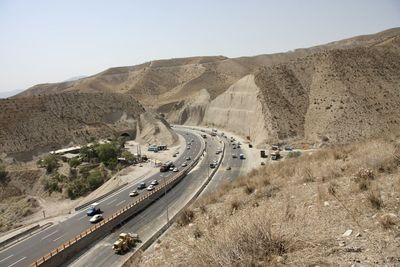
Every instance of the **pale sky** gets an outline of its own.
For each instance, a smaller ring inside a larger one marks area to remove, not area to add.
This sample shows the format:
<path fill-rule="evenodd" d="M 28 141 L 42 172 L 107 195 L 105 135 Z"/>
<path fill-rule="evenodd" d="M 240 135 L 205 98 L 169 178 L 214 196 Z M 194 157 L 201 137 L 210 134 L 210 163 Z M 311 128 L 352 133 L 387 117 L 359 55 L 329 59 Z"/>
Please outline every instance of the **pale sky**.
<path fill-rule="evenodd" d="M 234 57 L 283 52 L 297 48 L 312 46 L 358 35 L 378 32 L 386 29 L 400 26 L 400 0 L 394 0 L 303 0 L 282 0 L 278 1 L 260 0 L 204 0 L 198 1 L 180 0 L 115 1 L 87 0 L 80 1 L 74 0 L 0 0 L 0 92 L 27 88 L 38 83 L 59 82 L 75 76 L 92 75 L 110 67 L 136 65 L 150 60 L 201 55 L 220 55 Z"/>

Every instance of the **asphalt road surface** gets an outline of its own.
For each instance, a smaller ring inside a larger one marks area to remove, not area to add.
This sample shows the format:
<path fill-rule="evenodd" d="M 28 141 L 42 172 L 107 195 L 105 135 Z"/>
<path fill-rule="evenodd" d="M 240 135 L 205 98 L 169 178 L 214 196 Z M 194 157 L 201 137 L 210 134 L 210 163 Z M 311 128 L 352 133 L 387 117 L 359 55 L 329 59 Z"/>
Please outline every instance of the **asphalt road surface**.
<path fill-rule="evenodd" d="M 92 226 L 89 220 L 90 217 L 86 215 L 86 210 L 83 209 L 64 221 L 43 230 L 0 252 L 0 266 L 16 267 L 21 266 L 26 266 L 33 262 L 82 232 Z M 129 192 L 137 188 L 137 183 L 128 186 L 99 201 L 98 202 L 105 218 L 135 199 L 134 197 L 129 197 Z M 190 164 L 195 157 L 200 152 L 201 146 L 201 142 L 199 136 L 189 132 L 185 132 L 177 130 L 184 137 L 187 145 L 193 140 L 189 150 L 187 149 L 175 159 L 175 165 L 179 169 L 182 163 L 185 162 L 187 157 L 192 157 L 188 164 Z M 170 172 L 158 173 L 142 180 L 148 184 L 155 179 L 160 181 L 174 173 Z M 180 186 L 170 190 L 171 194 L 167 193 L 166 199 L 171 198 L 176 194 L 180 193 L 184 184 L 188 182 L 186 176 L 179 184 Z M 142 216 L 137 216 L 126 225 L 130 224 Z"/>
<path fill-rule="evenodd" d="M 193 170 L 173 188 L 158 200 L 154 202 L 150 206 L 127 222 L 120 228 L 106 237 L 102 240 L 95 244 L 88 250 L 79 254 L 73 259 L 64 265 L 70 265 L 74 267 L 89 266 L 120 266 L 126 259 L 132 255 L 132 251 L 122 255 L 116 255 L 112 249 L 112 245 L 117 239 L 119 234 L 123 232 L 129 232 L 138 233 L 140 238 L 148 233 L 156 231 L 159 227 L 167 222 L 167 209 L 171 210 L 176 206 L 182 206 L 183 203 L 186 203 L 195 190 L 199 188 L 211 170 L 209 167 L 209 162 L 215 159 L 219 159 L 220 155 L 216 155 L 217 148 L 221 146 L 217 138 L 209 138 L 207 144 L 205 157 L 194 170 Z"/>

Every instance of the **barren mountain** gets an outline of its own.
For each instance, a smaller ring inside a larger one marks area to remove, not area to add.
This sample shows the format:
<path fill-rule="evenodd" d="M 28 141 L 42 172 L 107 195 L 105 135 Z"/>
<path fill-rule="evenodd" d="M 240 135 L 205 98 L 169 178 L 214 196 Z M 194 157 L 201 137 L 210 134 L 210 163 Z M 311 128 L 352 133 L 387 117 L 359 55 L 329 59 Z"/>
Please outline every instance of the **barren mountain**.
<path fill-rule="evenodd" d="M 92 137 L 98 138 L 115 137 L 125 133 L 134 139 L 150 142 L 157 138 L 158 141 L 170 144 L 175 143 L 177 137 L 170 129 L 167 123 L 157 115 L 145 111 L 142 105 L 131 96 L 118 94 L 104 93 L 91 94 L 85 93 L 63 93 L 40 96 L 24 97 L 0 100 L 0 148 L 0 153 L 5 153 L 19 159 L 26 160 L 39 153 L 61 147 L 63 145 L 85 143 Z"/>
<path fill-rule="evenodd" d="M 37 85 L 20 94 L 24 96 L 72 91 L 87 92 L 116 92 L 132 95 L 144 105 L 165 114 L 169 122 L 181 124 L 212 125 L 227 129 L 251 138 L 257 144 L 280 141 L 305 139 L 313 143 L 322 139 L 337 142 L 344 142 L 362 137 L 398 133 L 399 127 L 399 67 L 395 62 L 400 62 L 400 27 L 375 34 L 356 37 L 310 48 L 304 48 L 285 53 L 236 58 L 216 57 L 197 57 L 154 61 L 131 67 L 112 68 L 93 76 L 70 82 Z"/>

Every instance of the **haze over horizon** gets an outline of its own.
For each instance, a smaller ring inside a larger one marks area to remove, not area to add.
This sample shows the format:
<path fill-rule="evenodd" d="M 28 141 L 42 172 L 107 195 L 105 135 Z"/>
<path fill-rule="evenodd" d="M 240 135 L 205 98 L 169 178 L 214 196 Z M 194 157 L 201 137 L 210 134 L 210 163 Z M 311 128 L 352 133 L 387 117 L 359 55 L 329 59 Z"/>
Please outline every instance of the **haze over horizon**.
<path fill-rule="evenodd" d="M 394 0 L 378 1 L 309 1 L 300 3 L 288 0 L 278 2 L 253 0 L 248 2 L 245 9 L 241 1 L 203 1 L 199 3 L 180 1 L 154 1 L 150 2 L 120 1 L 116 4 L 104 1 L 73 1 L 55 2 L 47 0 L 31 2 L 27 1 L 7 1 L 0 1 L 0 33 L 3 39 L 0 46 L 1 65 L 0 93 L 24 89 L 39 83 L 58 82 L 82 75 L 92 75 L 111 67 L 133 65 L 157 59 L 197 56 L 219 55 L 234 57 L 268 54 L 313 46 L 359 35 L 369 34 L 400 26 L 400 2 Z"/>

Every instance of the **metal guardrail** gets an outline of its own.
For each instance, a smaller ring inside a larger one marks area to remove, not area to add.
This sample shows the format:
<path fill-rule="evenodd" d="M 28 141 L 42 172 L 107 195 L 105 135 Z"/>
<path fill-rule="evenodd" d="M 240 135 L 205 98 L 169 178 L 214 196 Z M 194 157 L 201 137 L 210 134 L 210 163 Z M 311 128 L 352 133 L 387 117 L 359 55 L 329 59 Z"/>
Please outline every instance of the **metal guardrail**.
<path fill-rule="evenodd" d="M 153 195 L 157 193 L 172 184 L 172 186 L 179 182 L 182 178 L 186 176 L 189 171 L 197 164 L 204 150 L 201 150 L 191 165 L 186 167 L 178 174 L 173 176 L 163 183 L 161 186 L 157 187 L 152 191 L 146 193 L 134 201 L 122 208 L 103 220 L 84 231 L 70 240 L 66 242 L 47 254 L 37 260 L 28 266 L 30 267 L 42 265 L 61 252 L 66 249 L 70 247 L 82 239 L 93 233 L 101 228 L 105 227 L 107 224 L 111 223 L 127 211 L 135 207 L 136 207 L 144 201 L 148 199 Z M 117 223 L 114 227 L 118 225 Z"/>

